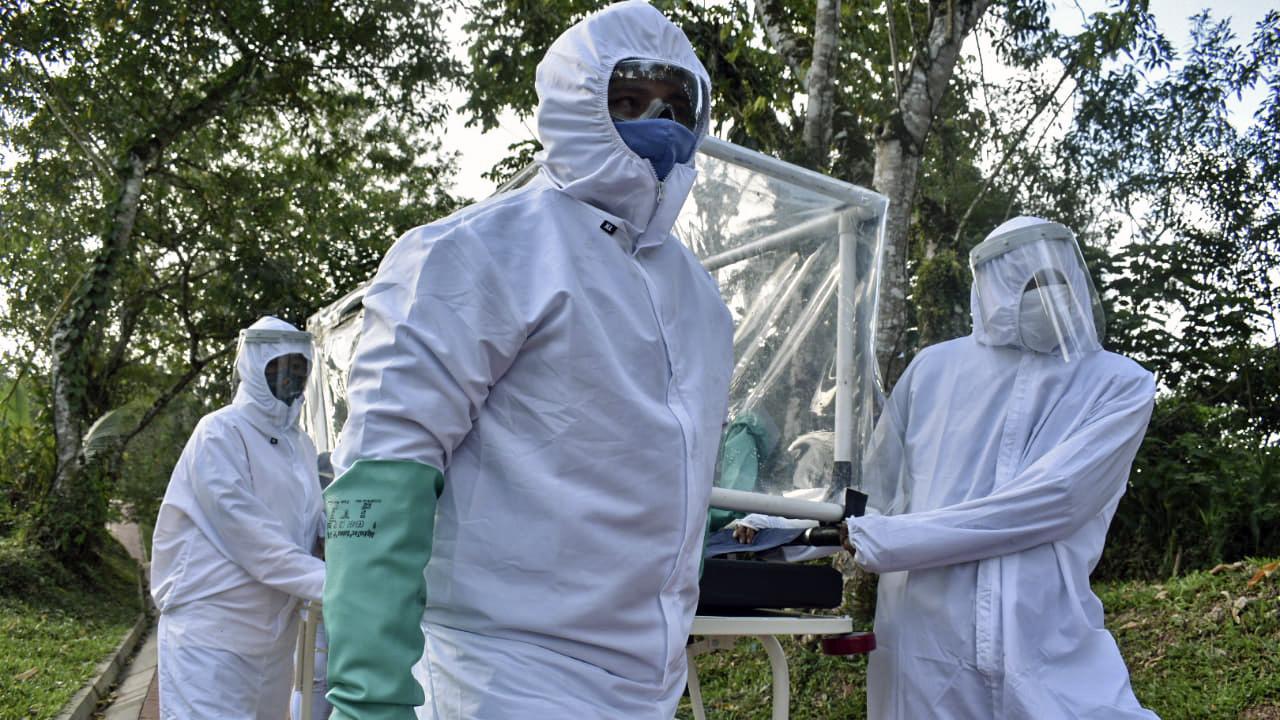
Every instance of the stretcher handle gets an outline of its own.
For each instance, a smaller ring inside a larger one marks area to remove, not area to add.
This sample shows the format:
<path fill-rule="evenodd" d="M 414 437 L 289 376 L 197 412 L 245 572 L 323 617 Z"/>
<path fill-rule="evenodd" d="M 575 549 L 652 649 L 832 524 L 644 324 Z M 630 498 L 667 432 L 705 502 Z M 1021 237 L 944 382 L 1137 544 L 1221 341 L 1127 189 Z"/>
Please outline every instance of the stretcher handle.
<path fill-rule="evenodd" d="M 833 547 L 842 545 L 838 526 L 818 526 L 806 530 L 791 544 L 821 547 Z"/>

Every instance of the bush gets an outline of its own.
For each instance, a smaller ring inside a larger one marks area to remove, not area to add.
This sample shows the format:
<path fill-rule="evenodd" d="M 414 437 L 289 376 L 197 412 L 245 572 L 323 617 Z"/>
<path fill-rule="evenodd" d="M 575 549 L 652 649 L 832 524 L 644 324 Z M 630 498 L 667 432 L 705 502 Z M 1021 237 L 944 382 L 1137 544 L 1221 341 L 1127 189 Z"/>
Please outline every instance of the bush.
<path fill-rule="evenodd" d="M 36 500 L 43 496 L 49 478 L 53 476 L 56 452 L 54 445 L 53 432 L 47 421 L 47 414 L 40 411 L 42 404 L 36 384 L 26 381 L 0 381 L 0 538 L 13 537 L 23 526 Z"/>
<path fill-rule="evenodd" d="M 1135 462 L 1128 489 L 1117 510 L 1097 575 L 1105 577 L 1163 578 L 1251 556 L 1274 556 L 1280 553 L 1280 450 L 1253 433 L 1232 428 L 1228 409 L 1209 406 L 1172 395 L 1158 402 L 1144 443 Z"/>
<path fill-rule="evenodd" d="M 193 429 L 207 409 L 200 401 L 188 397 L 181 397 L 170 403 L 169 407 L 133 440 L 124 451 L 119 478 L 114 482 L 113 497 L 127 519 L 138 523 L 142 531 L 144 543 L 149 550 L 151 532 L 172 471 Z"/>

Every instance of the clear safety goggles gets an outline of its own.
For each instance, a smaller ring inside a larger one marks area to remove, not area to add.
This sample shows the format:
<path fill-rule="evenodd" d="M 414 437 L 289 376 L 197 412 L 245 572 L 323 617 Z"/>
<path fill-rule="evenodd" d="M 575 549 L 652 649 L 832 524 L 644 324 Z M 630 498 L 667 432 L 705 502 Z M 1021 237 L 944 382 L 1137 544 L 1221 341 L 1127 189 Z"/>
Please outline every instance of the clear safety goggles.
<path fill-rule="evenodd" d="M 1057 223 L 1043 223 L 1014 230 L 988 239 L 973 249 L 970 260 L 979 312 L 989 335 L 999 343 L 1015 345 L 1038 352 L 1059 355 L 1068 363 L 1082 352 L 1099 349 L 1104 332 L 1104 318 L 1101 303 L 1075 237 L 1069 229 Z"/>
<path fill-rule="evenodd" d="M 627 121 L 660 118 L 672 120 L 697 133 L 706 119 L 709 104 L 707 88 L 694 73 L 673 64 L 658 61 L 632 58 L 620 61 L 615 67 L 609 81 L 608 92 L 608 108 L 613 121 Z"/>

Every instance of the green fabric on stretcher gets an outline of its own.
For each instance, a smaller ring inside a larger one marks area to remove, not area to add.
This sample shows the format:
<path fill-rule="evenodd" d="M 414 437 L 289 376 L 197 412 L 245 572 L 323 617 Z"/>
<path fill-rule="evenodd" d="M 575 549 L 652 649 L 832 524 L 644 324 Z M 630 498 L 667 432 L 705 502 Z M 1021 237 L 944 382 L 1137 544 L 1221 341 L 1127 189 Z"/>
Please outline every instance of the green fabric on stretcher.
<path fill-rule="evenodd" d="M 735 418 L 726 429 L 722 440 L 719 477 L 716 486 L 728 489 L 747 491 L 758 491 L 760 468 L 768 462 L 779 440 L 777 428 L 765 417 L 752 412 L 746 412 Z M 743 517 L 743 513 L 713 507 L 708 514 L 708 534 L 720 530 L 734 520 Z"/>

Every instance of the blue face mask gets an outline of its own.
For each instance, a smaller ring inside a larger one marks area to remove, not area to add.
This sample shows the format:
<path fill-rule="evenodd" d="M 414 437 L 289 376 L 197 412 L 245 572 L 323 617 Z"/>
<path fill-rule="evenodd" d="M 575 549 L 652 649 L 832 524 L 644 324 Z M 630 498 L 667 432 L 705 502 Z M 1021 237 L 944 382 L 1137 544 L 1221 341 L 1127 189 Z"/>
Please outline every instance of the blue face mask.
<path fill-rule="evenodd" d="M 684 163 L 689 161 L 693 154 L 697 139 L 694 133 L 679 123 L 666 119 L 657 118 L 623 121 L 616 121 L 614 125 L 625 144 L 639 156 L 650 161 L 660 181 L 664 181 L 676 163 Z"/>

